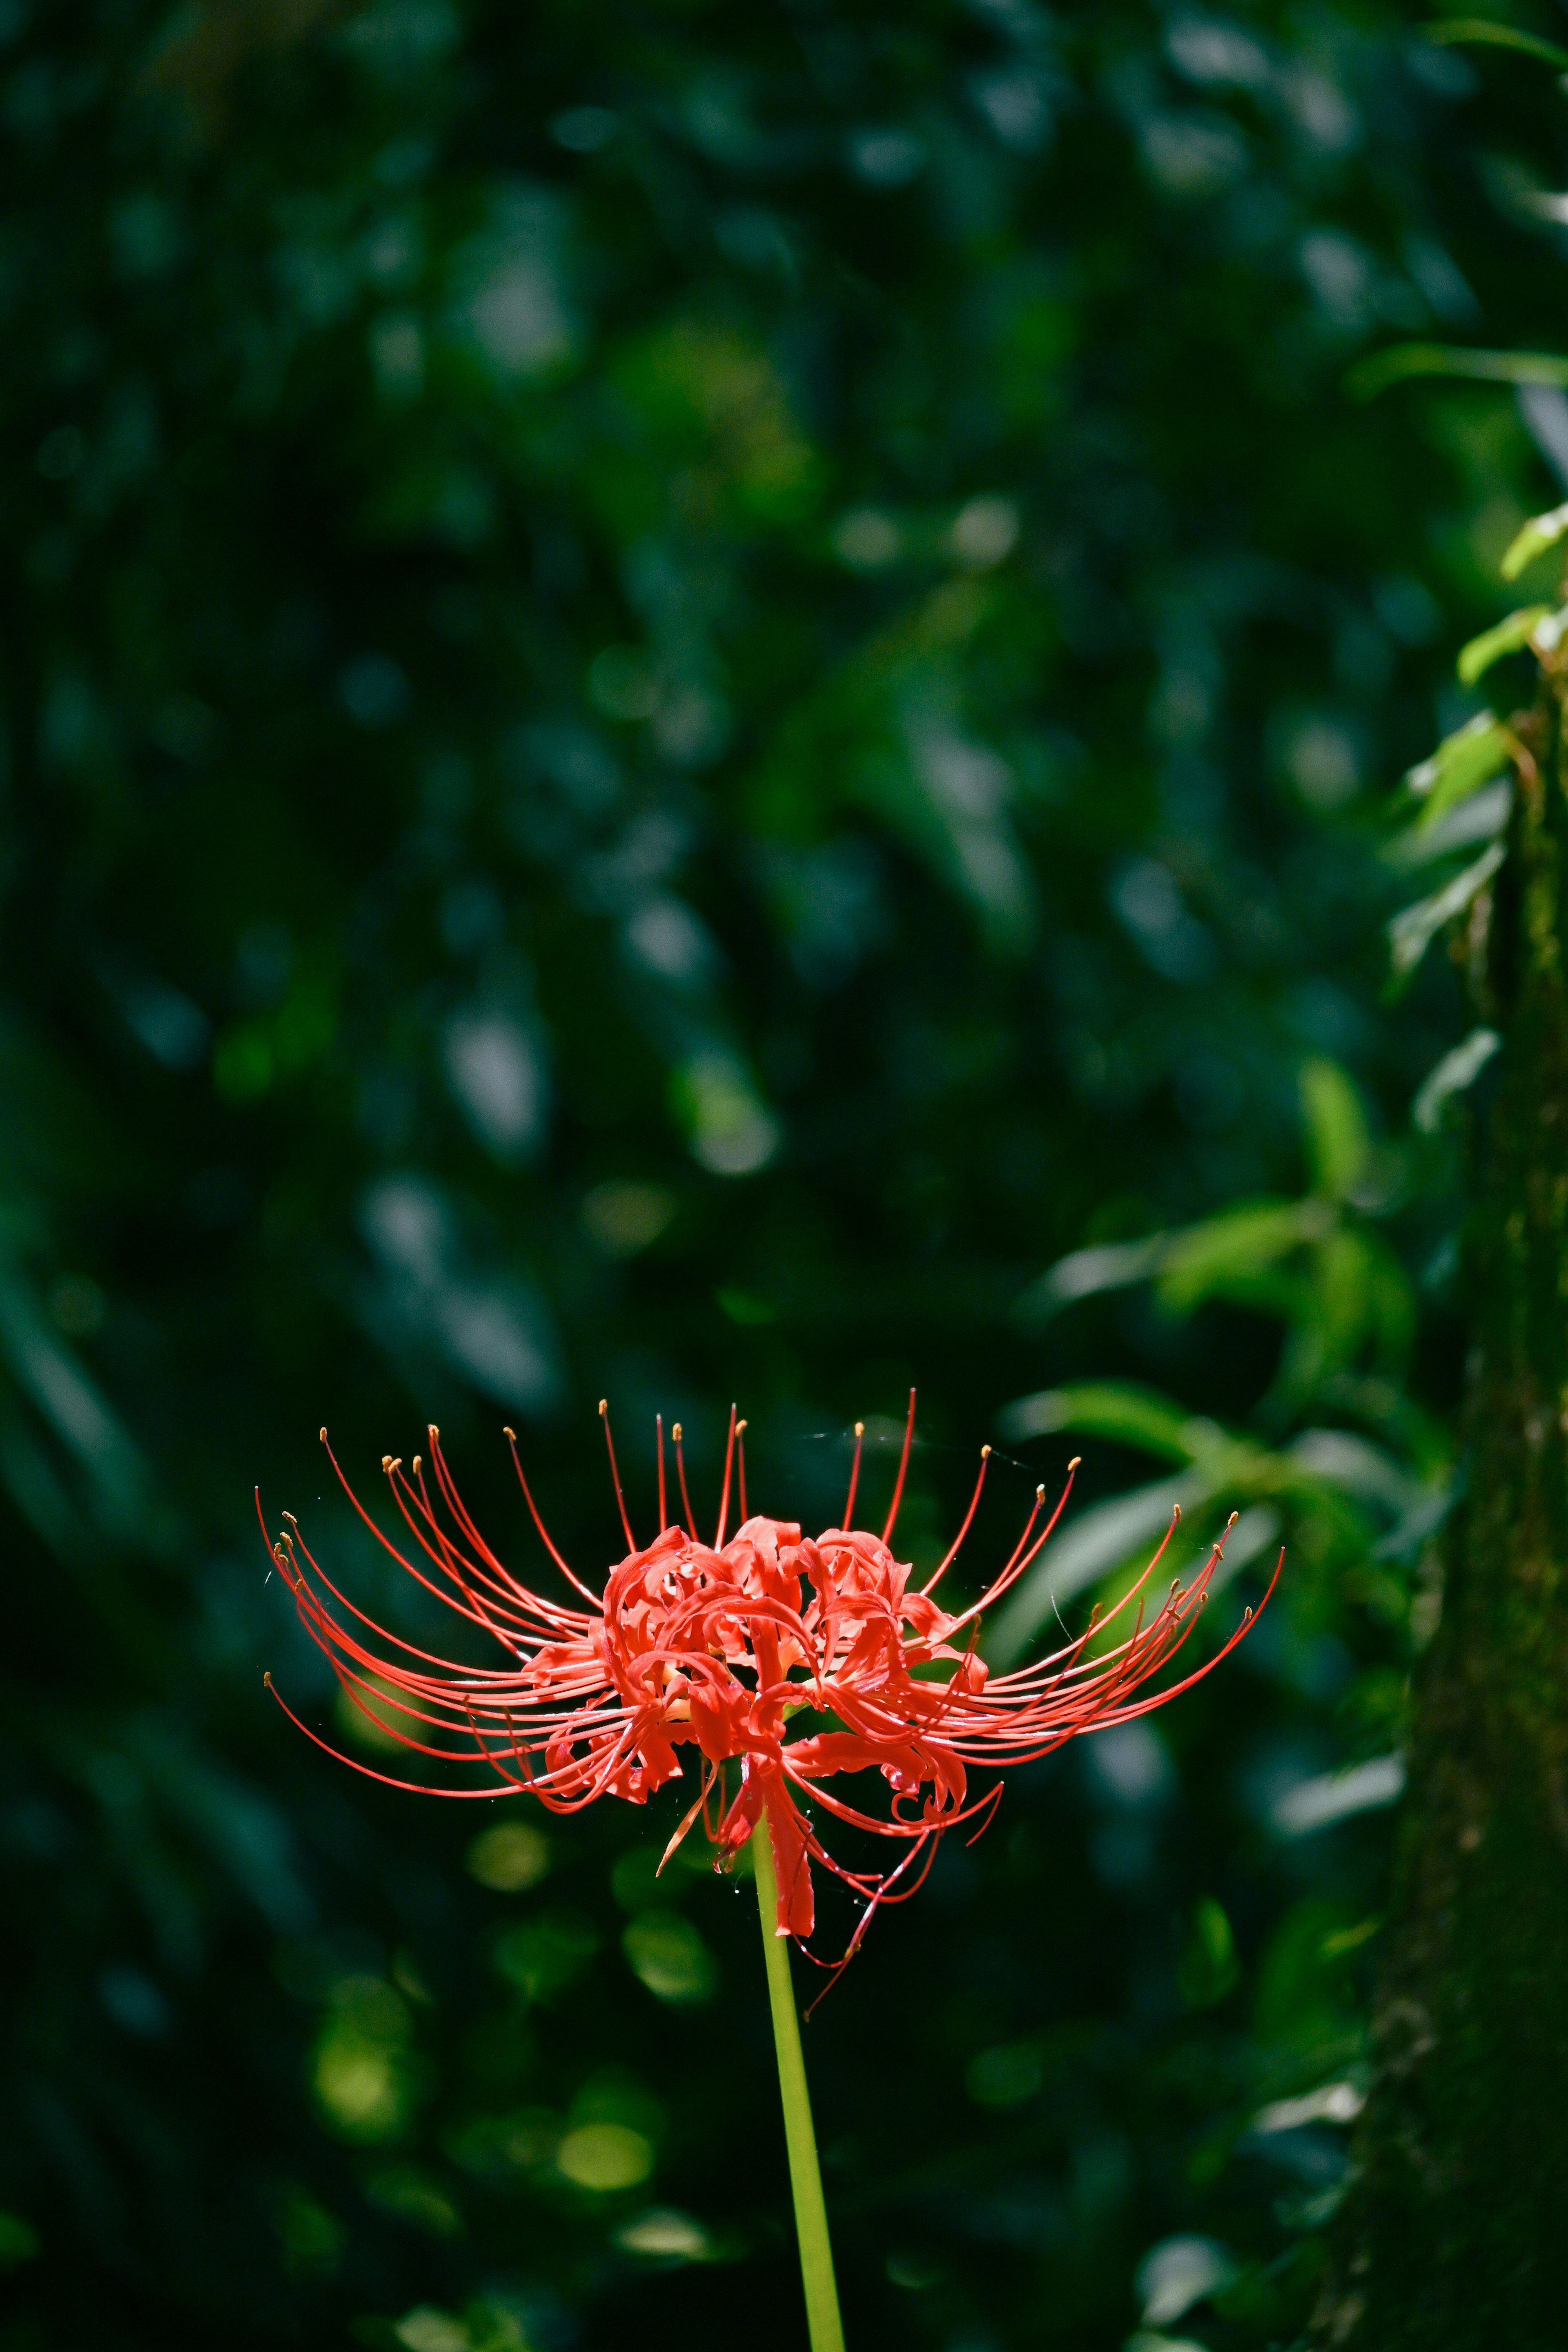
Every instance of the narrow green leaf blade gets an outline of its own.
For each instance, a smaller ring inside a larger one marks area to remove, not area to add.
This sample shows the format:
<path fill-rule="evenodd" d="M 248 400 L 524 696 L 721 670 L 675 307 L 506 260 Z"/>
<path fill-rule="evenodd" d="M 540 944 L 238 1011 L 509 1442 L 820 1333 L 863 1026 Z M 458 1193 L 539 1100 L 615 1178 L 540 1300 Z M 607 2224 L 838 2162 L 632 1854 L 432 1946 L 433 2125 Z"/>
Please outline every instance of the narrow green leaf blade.
<path fill-rule="evenodd" d="M 1444 376 L 1491 382 L 1568 386 L 1568 355 L 1484 351 L 1425 342 L 1414 342 L 1391 346 L 1368 355 L 1347 371 L 1343 386 L 1349 398 L 1367 402 L 1398 383 L 1425 376 Z"/>
<path fill-rule="evenodd" d="M 1500 1033 L 1488 1026 L 1479 1026 L 1460 1044 L 1450 1050 L 1433 1068 L 1415 1096 L 1412 1108 L 1413 1122 L 1421 1133 L 1436 1133 L 1447 1103 L 1467 1089 L 1502 1045 Z"/>
<path fill-rule="evenodd" d="M 1426 38 L 1435 46 L 1489 46 L 1508 48 L 1530 57 L 1561 72 L 1568 68 L 1568 51 L 1539 36 L 1510 26 L 1485 20 L 1457 19 L 1436 22 L 1424 28 Z"/>
<path fill-rule="evenodd" d="M 1465 685 L 1474 685 L 1497 661 L 1528 646 L 1538 625 L 1551 616 L 1551 607 L 1542 604 L 1519 609 L 1487 631 L 1469 641 L 1459 652 L 1456 665 L 1458 677 Z"/>
<path fill-rule="evenodd" d="M 1352 1081 L 1339 1065 L 1325 1057 L 1314 1057 L 1302 1064 L 1299 1085 L 1316 1192 L 1333 1199 L 1344 1199 L 1354 1185 L 1365 1163 L 1371 1145 L 1361 1101 Z"/>
<path fill-rule="evenodd" d="M 1410 770 L 1405 779 L 1407 792 L 1423 802 L 1418 824 L 1431 825 L 1506 769 L 1514 740 L 1508 729 L 1490 711 L 1482 711 L 1447 738 L 1428 759 Z"/>
<path fill-rule="evenodd" d="M 1163 1232 L 1133 1242 L 1093 1245 L 1071 1253 L 1058 1261 L 1022 1292 L 1012 1311 L 1026 1325 L 1041 1325 L 1070 1303 L 1110 1290 L 1127 1287 L 1150 1277 L 1159 1267 L 1168 1242 Z"/>
<path fill-rule="evenodd" d="M 1206 1297 L 1261 1274 L 1303 1243 L 1320 1237 L 1333 1214 L 1320 1199 L 1285 1202 L 1248 1202 L 1189 1228 L 1173 1238 L 1158 1282 L 1160 1302 L 1175 1314 L 1186 1314 Z"/>
<path fill-rule="evenodd" d="M 1212 1425 L 1201 1423 L 1157 1392 L 1131 1382 L 1088 1382 L 1037 1392 L 1016 1401 L 1004 1411 L 998 1424 L 1004 1436 L 1013 1442 L 1068 1431 L 1124 1444 L 1175 1463 L 1188 1463 L 1205 1436 L 1212 1437 Z"/>
<path fill-rule="evenodd" d="M 1440 890 L 1402 910 L 1388 924 L 1392 969 L 1395 979 L 1406 979 L 1419 963 L 1433 938 L 1447 923 L 1462 914 L 1501 866 L 1506 852 L 1501 842 L 1493 844 L 1480 857 Z"/>
<path fill-rule="evenodd" d="M 1568 502 L 1557 508 L 1532 518 L 1521 529 L 1505 553 L 1500 567 L 1502 578 L 1509 581 L 1515 579 L 1531 562 L 1558 542 L 1568 530 Z"/>

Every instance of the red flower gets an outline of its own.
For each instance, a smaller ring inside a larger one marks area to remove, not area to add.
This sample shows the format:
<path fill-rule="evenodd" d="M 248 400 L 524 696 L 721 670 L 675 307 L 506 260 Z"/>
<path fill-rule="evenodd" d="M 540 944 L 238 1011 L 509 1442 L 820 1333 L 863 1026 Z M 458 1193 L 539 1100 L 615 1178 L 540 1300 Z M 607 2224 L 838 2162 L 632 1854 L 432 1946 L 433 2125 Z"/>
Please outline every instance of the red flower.
<path fill-rule="evenodd" d="M 1219 1544 L 1190 1584 L 1174 1581 L 1158 1611 L 1110 1648 L 1087 1645 L 1138 1599 L 1174 1532 L 1118 1607 L 1050 1657 L 1011 1674 L 992 1676 L 975 1649 L 982 1613 L 1027 1570 L 1058 1521 L 1075 1472 L 1039 1533 L 1044 1487 L 1009 1560 L 981 1600 L 951 1616 L 931 1597 L 971 1528 L 985 1478 L 987 1447 L 967 1517 L 945 1559 L 920 1588 L 889 1549 L 909 1464 L 913 1393 L 896 1489 L 881 1536 L 846 1527 L 807 1539 L 797 1524 L 746 1515 L 742 1423 L 731 1419 L 718 1529 L 712 1546 L 697 1537 L 675 1428 L 685 1528 L 668 1523 L 659 1427 L 660 1534 L 646 1549 L 637 1547 L 615 1475 L 628 1550 L 597 1597 L 576 1578 L 546 1533 L 507 1432 L 529 1509 L 553 1562 L 587 1608 L 550 1601 L 518 1580 L 483 1540 L 457 1492 L 432 1425 L 430 1469 L 386 1456 L 382 1464 L 416 1552 L 401 1552 L 365 1513 L 331 1457 L 353 1507 L 399 1565 L 505 1653 L 505 1665 L 479 1669 L 434 1656 L 375 1625 L 328 1579 L 290 1521 L 271 1554 L 349 1700 L 385 1734 L 440 1769 L 478 1768 L 476 1783 L 431 1787 L 342 1759 L 386 1785 L 475 1799 L 517 1790 L 563 1813 L 611 1794 L 639 1803 L 683 1772 L 679 1749 L 693 1747 L 700 1786 L 665 1856 L 701 1817 L 721 1866 L 736 1856 L 766 1810 L 779 1886 L 778 1931 L 805 1939 L 814 1929 L 813 1861 L 825 1866 L 867 1903 L 847 1959 L 881 1901 L 914 1892 L 944 1831 L 987 1819 L 1003 1793 L 1000 1779 L 972 1799 L 969 1771 L 1037 1759 L 1079 1734 L 1142 1716 L 1203 1677 L 1242 1638 L 1253 1612 L 1206 1664 L 1154 1695 L 1143 1689 L 1191 1632 L 1221 1552 Z M 819 1842 L 814 1811 L 904 1844 L 902 1859 L 879 1874 L 844 1868 Z M 885 1816 L 847 1802 L 827 1782 L 877 1770 L 889 1790 Z M 738 1467 L 742 1525 L 726 1543 L 732 1470 Z M 845 1518 L 852 1517 L 860 1461 L 859 1429 Z"/>

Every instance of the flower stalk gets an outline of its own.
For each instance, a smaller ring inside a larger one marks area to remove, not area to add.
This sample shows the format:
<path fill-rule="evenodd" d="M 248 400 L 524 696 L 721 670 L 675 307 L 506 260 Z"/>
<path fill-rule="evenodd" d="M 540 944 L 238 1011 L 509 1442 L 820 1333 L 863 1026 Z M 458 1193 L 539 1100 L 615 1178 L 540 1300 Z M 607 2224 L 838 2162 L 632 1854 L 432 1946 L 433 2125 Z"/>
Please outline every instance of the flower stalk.
<path fill-rule="evenodd" d="M 752 1854 L 811 2352 L 844 2352 L 845 2347 L 816 2140 L 789 1962 L 789 1937 L 778 1928 L 778 1894 L 766 1809 L 750 1842 Z"/>

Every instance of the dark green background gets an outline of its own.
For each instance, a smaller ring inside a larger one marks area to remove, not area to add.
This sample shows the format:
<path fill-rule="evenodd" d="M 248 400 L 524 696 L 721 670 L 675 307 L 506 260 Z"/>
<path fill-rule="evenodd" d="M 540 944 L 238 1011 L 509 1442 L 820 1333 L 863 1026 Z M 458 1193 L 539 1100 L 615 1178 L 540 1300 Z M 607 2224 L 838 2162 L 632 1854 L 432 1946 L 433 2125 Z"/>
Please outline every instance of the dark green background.
<path fill-rule="evenodd" d="M 0 1505 L 6 1585 L 0 1822 L 6 1872 L 0 2344 L 47 2347 L 360 2340 L 418 2351 L 804 2342 L 751 1891 L 689 1874 L 668 1896 L 718 1963 L 710 1999 L 661 2001 L 621 1948 L 647 1885 L 616 1858 L 669 1832 L 614 1802 L 551 1831 L 547 1876 L 506 1895 L 464 1868 L 477 1812 L 372 1790 L 311 1751 L 265 1698 L 262 1668 L 329 1730 L 331 1689 L 268 1570 L 249 1496 L 293 1508 L 366 1604 L 421 1625 L 326 1488 L 320 1422 L 363 1487 L 435 1417 L 482 1525 L 535 1573 L 498 1428 L 514 1421 L 559 1539 L 590 1576 L 619 1551 L 594 1405 L 609 1394 L 646 1533 L 652 1412 L 684 1419 L 706 1493 L 732 1396 L 752 1423 L 752 1499 L 781 1516 L 836 1517 L 851 1419 L 873 1418 L 872 1498 L 891 1476 L 883 1424 L 919 1381 L 923 1430 L 904 1532 L 926 1559 L 1014 1399 L 1068 1381 L 1132 1380 L 1289 1454 L 1217 1484 L 1194 1534 L 1276 1486 L 1292 1557 L 1281 1601 L 1241 1654 L 1111 1767 L 1077 1751 L 1019 1774 L 994 1830 L 877 1932 L 805 2036 L 852 2345 L 1117 2347 L 1140 2323 L 1143 2256 L 1183 2233 L 1228 2249 L 1232 2284 L 1170 2325 L 1216 2347 L 1286 2343 L 1300 2323 L 1344 2156 L 1332 2122 L 1257 2133 L 1260 2107 L 1354 2075 L 1387 1851 L 1385 1810 L 1289 1838 L 1270 1810 L 1292 1783 L 1394 1749 L 1426 1574 L 1414 1496 L 1437 1495 L 1465 1339 L 1451 1281 L 1457 1155 L 1410 1126 L 1415 1087 L 1468 1024 L 1441 961 L 1389 1003 L 1380 925 L 1410 890 L 1378 860 L 1383 789 L 1466 710 L 1452 648 L 1502 609 L 1494 562 L 1520 517 L 1562 494 L 1506 391 L 1415 387 L 1357 406 L 1344 372 L 1391 338 L 1550 341 L 1552 87 L 1518 59 L 1462 60 L 1394 6 L 1252 7 L 1221 18 L 1126 5 L 553 5 L 5 3 L 2 9 Z M 1195 1312 L 1133 1289 L 1032 1320 L 1016 1303 L 1055 1258 L 1314 1185 L 1389 1315 L 1340 1314 L 1326 1255 L 1254 1265 L 1226 1239 Z M 1081 1448 L 1086 1505 L 1156 1475 L 1135 1429 L 1005 1439 L 970 1559 L 999 1560 L 1035 1484 Z M 595 2195 L 551 2163 L 560 2131 L 598 2116 L 641 2134 L 657 2163 L 640 2187 Z M 1302 1140 L 1302 1065 L 1349 1072 L 1375 1142 L 1335 1174 Z M 684 2213 L 689 2261 L 635 2251 L 648 2209 Z M 1377 1443 L 1349 1469 L 1303 1428 Z"/>

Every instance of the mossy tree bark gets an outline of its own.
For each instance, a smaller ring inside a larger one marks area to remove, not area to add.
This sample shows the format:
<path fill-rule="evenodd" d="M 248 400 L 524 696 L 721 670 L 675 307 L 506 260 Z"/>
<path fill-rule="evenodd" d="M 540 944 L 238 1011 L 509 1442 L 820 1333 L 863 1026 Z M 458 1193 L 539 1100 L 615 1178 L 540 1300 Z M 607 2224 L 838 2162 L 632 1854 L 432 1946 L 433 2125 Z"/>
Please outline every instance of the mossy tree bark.
<path fill-rule="evenodd" d="M 1372 2023 L 1375 2079 L 1355 2150 L 1357 2176 L 1338 2221 L 1330 2276 L 1313 2319 L 1313 2342 L 1354 2352 L 1491 2352 L 1568 2344 L 1568 779 L 1567 679 L 1548 677 L 1527 720 L 1507 858 L 1487 919 L 1472 925 L 1472 955 L 1489 1015 L 1503 1035 L 1500 1087 L 1476 1142 L 1477 1196 L 1468 1262 L 1474 1334 L 1465 1417 L 1465 1495 L 1447 1529 L 1442 1618 L 1417 1676 L 1410 1763 L 1386 1957 Z"/>

